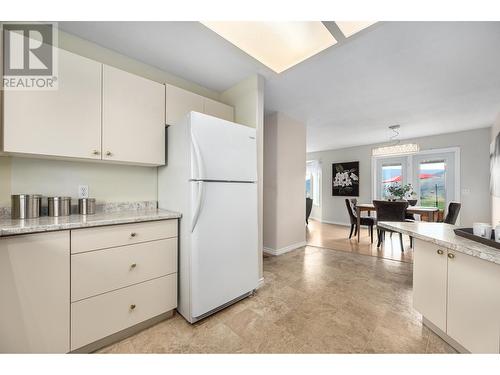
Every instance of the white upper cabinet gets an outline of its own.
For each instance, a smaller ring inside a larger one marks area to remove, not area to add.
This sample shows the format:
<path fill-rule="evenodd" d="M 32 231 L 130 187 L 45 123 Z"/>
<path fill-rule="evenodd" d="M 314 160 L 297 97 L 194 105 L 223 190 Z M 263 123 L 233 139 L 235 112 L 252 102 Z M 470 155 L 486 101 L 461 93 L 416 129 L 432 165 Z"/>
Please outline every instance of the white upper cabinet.
<path fill-rule="evenodd" d="M 209 115 L 233 122 L 234 120 L 234 111 L 233 107 L 217 101 L 208 98 L 204 98 L 204 113 Z"/>
<path fill-rule="evenodd" d="M 183 89 L 170 85 L 166 85 L 166 123 L 169 125 L 175 125 L 185 117 L 190 111 L 194 111 L 203 113 L 204 109 L 204 97 Z"/>
<path fill-rule="evenodd" d="M 461 253 L 449 251 L 448 266 L 448 299 L 447 334 L 473 353 L 500 353 L 500 265 Z"/>
<path fill-rule="evenodd" d="M 103 160 L 122 162 L 131 162 L 149 165 L 163 165 L 165 161 L 165 86 L 161 84 L 109 66 L 103 65 L 103 79 L 102 156 Z"/>
<path fill-rule="evenodd" d="M 49 91 L 4 91 L 4 138 L 3 151 L 15 153 L 82 158 L 89 159 L 100 159 L 101 143 L 101 64 L 97 62 L 63 50 L 58 49 L 58 89 Z"/>

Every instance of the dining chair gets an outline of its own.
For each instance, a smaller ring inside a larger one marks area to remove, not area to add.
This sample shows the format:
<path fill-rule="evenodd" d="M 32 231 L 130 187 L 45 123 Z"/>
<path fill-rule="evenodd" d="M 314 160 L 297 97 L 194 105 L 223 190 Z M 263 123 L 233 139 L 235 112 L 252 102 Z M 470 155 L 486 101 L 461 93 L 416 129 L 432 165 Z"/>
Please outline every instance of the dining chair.
<path fill-rule="evenodd" d="M 461 203 L 455 202 L 450 202 L 448 208 L 447 214 L 443 222 L 449 224 L 455 225 L 456 222 L 461 208 Z"/>
<path fill-rule="evenodd" d="M 349 237 L 350 240 L 353 234 L 353 230 L 356 237 L 359 229 L 357 225 L 357 216 L 355 215 L 353 205 L 349 199 L 345 199 L 345 201 L 350 220 L 351 226 Z M 371 243 L 373 243 L 373 228 L 375 224 L 375 219 L 372 217 L 360 217 L 360 225 L 368 226 L 369 231 L 370 235 Z"/>
<path fill-rule="evenodd" d="M 408 206 L 408 201 L 395 201 L 397 202 L 388 201 L 374 200 L 373 203 L 374 204 L 377 216 L 377 222 L 383 221 L 392 222 L 406 222 L 406 210 Z M 378 237 L 377 248 L 380 247 L 385 237 L 385 232 L 395 232 L 387 229 L 382 228 L 377 225 L 377 235 Z M 403 241 L 403 237 L 402 233 L 399 233 L 400 240 L 401 250 L 404 251 Z"/>

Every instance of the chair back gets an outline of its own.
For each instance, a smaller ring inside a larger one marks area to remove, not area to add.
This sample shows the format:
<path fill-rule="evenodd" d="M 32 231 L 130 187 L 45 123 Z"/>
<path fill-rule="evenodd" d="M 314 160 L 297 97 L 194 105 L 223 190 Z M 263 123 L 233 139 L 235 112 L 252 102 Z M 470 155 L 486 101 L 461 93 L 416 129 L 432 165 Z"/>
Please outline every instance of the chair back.
<path fill-rule="evenodd" d="M 449 206 L 448 207 L 448 211 L 446 216 L 444 220 L 444 223 L 455 225 L 456 222 L 461 208 L 461 203 L 455 202 L 450 202 Z"/>
<path fill-rule="evenodd" d="M 375 207 L 377 215 L 377 221 L 401 222 L 405 222 L 406 210 L 408 206 L 408 201 L 388 201 L 374 200 L 373 203 Z"/>
<path fill-rule="evenodd" d="M 310 215 L 312 210 L 313 201 L 314 200 L 310 198 L 306 198 L 306 219 L 307 221 Z"/>
<path fill-rule="evenodd" d="M 351 224 L 356 224 L 357 222 L 357 217 L 354 213 L 353 211 L 353 207 L 349 199 L 345 199 L 345 201 Z"/>

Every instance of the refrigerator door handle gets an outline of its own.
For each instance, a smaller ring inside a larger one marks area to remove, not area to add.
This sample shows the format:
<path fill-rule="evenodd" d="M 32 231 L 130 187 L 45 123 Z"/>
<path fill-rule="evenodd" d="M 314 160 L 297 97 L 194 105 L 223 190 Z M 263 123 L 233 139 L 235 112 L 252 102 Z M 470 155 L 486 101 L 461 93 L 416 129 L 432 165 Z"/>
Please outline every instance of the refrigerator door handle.
<path fill-rule="evenodd" d="M 191 133 L 191 137 L 194 154 L 195 154 L 197 169 L 198 176 L 193 176 L 193 178 L 199 179 L 203 179 L 204 177 L 203 159 L 201 153 L 199 146 L 194 133 L 192 131 Z"/>
<path fill-rule="evenodd" d="M 193 217 L 191 229 L 191 233 L 193 232 L 197 224 L 201 211 L 201 209 L 203 201 L 204 191 L 204 182 L 200 181 L 196 182 L 196 183 L 198 187 L 198 193 L 196 206 L 195 211 Z"/>

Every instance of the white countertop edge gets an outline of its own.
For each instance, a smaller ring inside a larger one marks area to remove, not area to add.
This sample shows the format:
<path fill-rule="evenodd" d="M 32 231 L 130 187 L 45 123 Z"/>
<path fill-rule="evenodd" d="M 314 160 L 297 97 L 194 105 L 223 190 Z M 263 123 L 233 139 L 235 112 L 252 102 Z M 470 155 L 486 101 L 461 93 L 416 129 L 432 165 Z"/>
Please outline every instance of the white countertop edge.
<path fill-rule="evenodd" d="M 415 223 L 383 222 L 377 224 L 382 228 L 384 228 L 405 234 L 421 240 L 431 242 L 439 246 L 495 263 L 500 265 L 500 250 L 456 235 L 452 230 L 459 228 L 453 225 L 442 223 L 414 222 Z M 441 228 L 439 235 L 433 230 L 428 229 Z M 439 238 L 442 236 L 447 238 Z"/>
<path fill-rule="evenodd" d="M 107 213 L 101 213 L 86 216 L 80 215 L 72 215 L 64 217 L 42 217 L 35 219 L 20 220 L 6 219 L 0 220 L 0 237 L 65 230 L 70 230 L 83 228 L 104 226 L 124 224 L 153 221 L 174 219 L 178 219 L 182 217 L 181 213 L 159 209 L 151 209 L 149 210 L 131 210 Z"/>

